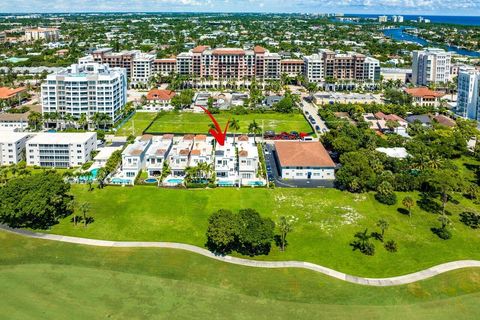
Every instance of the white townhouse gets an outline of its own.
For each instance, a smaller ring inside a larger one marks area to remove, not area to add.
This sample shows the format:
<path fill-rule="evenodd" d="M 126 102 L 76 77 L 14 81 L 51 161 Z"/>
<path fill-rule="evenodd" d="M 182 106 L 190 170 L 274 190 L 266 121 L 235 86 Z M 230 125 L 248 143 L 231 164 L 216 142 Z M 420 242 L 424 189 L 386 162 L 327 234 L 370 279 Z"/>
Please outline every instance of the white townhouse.
<path fill-rule="evenodd" d="M 124 177 L 134 179 L 142 169 L 144 169 L 146 165 L 146 154 L 147 150 L 152 142 L 152 136 L 148 135 L 144 135 L 139 137 L 131 144 L 126 147 L 122 153 L 122 165 L 121 170 Z"/>
<path fill-rule="evenodd" d="M 204 163 L 211 164 L 213 161 L 213 150 L 212 139 L 207 137 L 206 135 L 195 135 L 194 142 L 190 155 L 189 167 L 195 167 L 200 163 Z"/>
<path fill-rule="evenodd" d="M 259 158 L 258 149 L 254 141 L 253 137 L 248 137 L 247 135 L 243 135 L 238 138 L 237 150 L 238 154 L 238 164 L 239 178 L 241 179 L 241 183 L 245 184 L 249 182 L 246 180 L 256 180 L 257 176 L 259 164 Z"/>
<path fill-rule="evenodd" d="M 320 142 L 294 141 L 275 141 L 275 155 L 277 158 L 282 179 L 301 180 L 334 180 L 335 176 L 334 172 L 335 168 L 335 164 L 324 147 Z"/>
<path fill-rule="evenodd" d="M 146 153 L 146 169 L 149 177 L 157 177 L 161 175 L 164 164 L 167 160 L 173 144 L 173 140 L 174 136 L 171 134 L 166 134 L 162 136 L 154 136 L 152 139 L 152 143 L 149 147 Z"/>
<path fill-rule="evenodd" d="M 97 134 L 94 132 L 88 132 L 84 133 L 41 133 L 37 134 L 26 143 L 26 151 L 27 165 L 34 166 L 62 168 L 77 167 L 92 159 L 91 153 L 97 149 Z"/>
<path fill-rule="evenodd" d="M 110 68 L 106 65 L 88 62 L 83 64 L 74 64 L 67 68 L 53 74 L 48 75 L 41 88 L 41 95 L 42 113 L 57 113 L 63 116 L 69 115 L 78 120 L 84 114 L 89 120 L 95 113 L 106 114 L 111 120 L 107 123 L 111 125 L 121 118 L 124 107 L 127 101 L 127 77 L 126 70 L 122 68 Z"/>
<path fill-rule="evenodd" d="M 235 185 L 238 180 L 237 165 L 237 161 L 236 148 L 233 143 L 233 138 L 227 137 L 224 146 L 217 144 L 215 152 L 215 170 L 219 185 Z"/>
<path fill-rule="evenodd" d="M 194 135 L 186 135 L 179 140 L 174 141 L 170 154 L 169 158 L 169 162 L 172 176 L 174 177 L 181 177 L 185 176 L 185 170 L 189 165 L 190 155 L 194 142 Z"/>
<path fill-rule="evenodd" d="M 25 150 L 26 142 L 30 135 L 26 133 L 12 132 L 0 132 L 0 166 L 11 165 L 16 164 L 23 160 L 23 151 Z"/>

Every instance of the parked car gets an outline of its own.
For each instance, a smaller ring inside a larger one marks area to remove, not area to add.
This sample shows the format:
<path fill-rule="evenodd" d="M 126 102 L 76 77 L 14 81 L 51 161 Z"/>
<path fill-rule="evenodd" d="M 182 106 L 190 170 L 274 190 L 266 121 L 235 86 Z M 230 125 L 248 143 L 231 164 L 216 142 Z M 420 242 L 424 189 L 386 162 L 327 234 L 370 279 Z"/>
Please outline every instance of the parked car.
<path fill-rule="evenodd" d="M 321 130 L 319 125 L 316 125 L 315 128 L 316 131 L 320 131 Z"/>

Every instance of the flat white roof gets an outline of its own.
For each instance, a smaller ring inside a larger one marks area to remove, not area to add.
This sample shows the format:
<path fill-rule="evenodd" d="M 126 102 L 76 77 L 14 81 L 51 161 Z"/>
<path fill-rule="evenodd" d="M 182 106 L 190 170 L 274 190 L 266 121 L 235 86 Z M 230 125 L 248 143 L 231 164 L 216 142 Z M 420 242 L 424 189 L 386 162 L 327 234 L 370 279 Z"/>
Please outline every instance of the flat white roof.
<path fill-rule="evenodd" d="M 108 160 L 113 153 L 114 152 L 123 148 L 121 147 L 105 147 L 99 149 L 99 153 L 94 157 L 94 160 Z"/>
<path fill-rule="evenodd" d="M 93 137 L 97 137 L 95 132 L 75 133 L 67 133 L 59 132 L 57 133 L 42 133 L 36 134 L 32 139 L 28 140 L 28 144 L 67 144 L 84 143 Z"/>
<path fill-rule="evenodd" d="M 408 153 L 406 149 L 402 147 L 399 147 L 395 148 L 377 148 L 376 151 L 383 153 L 390 157 L 395 158 L 402 159 L 407 158 L 409 154 Z"/>
<path fill-rule="evenodd" d="M 17 132 L 1 131 L 0 134 L 0 143 L 14 143 L 30 135 L 31 134 L 21 132 Z"/>

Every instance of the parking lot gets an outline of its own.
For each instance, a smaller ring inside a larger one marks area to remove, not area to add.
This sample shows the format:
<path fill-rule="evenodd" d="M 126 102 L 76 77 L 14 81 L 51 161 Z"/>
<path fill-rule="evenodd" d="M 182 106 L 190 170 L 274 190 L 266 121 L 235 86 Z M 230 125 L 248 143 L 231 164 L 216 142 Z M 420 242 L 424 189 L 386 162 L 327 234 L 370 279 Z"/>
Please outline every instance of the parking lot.
<path fill-rule="evenodd" d="M 273 142 L 267 142 L 264 147 L 264 151 L 265 159 L 267 170 L 268 181 L 274 183 L 276 187 L 291 188 L 330 188 L 334 187 L 334 181 L 328 180 L 314 180 L 310 179 L 292 180 L 284 180 L 280 175 L 279 165 L 277 162 L 275 155 L 275 150 Z"/>

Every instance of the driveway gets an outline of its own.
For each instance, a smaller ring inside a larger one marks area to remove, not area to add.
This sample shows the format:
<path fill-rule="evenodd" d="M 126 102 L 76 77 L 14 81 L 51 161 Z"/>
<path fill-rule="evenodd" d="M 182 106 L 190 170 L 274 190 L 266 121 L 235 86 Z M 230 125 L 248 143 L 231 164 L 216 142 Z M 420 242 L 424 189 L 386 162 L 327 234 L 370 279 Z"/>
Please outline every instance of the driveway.
<path fill-rule="evenodd" d="M 270 180 L 275 184 L 276 187 L 289 188 L 334 188 L 334 181 L 330 180 L 316 180 L 308 179 L 288 180 L 284 180 L 280 175 L 279 165 L 276 160 L 275 153 L 276 152 L 274 147 L 273 142 L 267 142 L 264 147 L 268 150 L 264 154 L 268 172 L 268 166 L 272 169 L 269 170 L 273 176 L 274 180 Z"/>
<path fill-rule="evenodd" d="M 318 108 L 312 103 L 310 103 L 302 99 L 301 106 L 302 106 L 302 110 L 306 117 L 313 127 L 315 132 L 318 134 L 316 135 L 321 135 L 325 132 L 328 132 L 329 130 L 326 125 L 324 121 L 322 120 L 318 114 Z M 310 115 L 314 119 L 316 123 L 312 124 L 310 119 L 309 121 L 309 119 Z M 316 126 L 319 126 L 319 130 L 315 129 Z"/>

